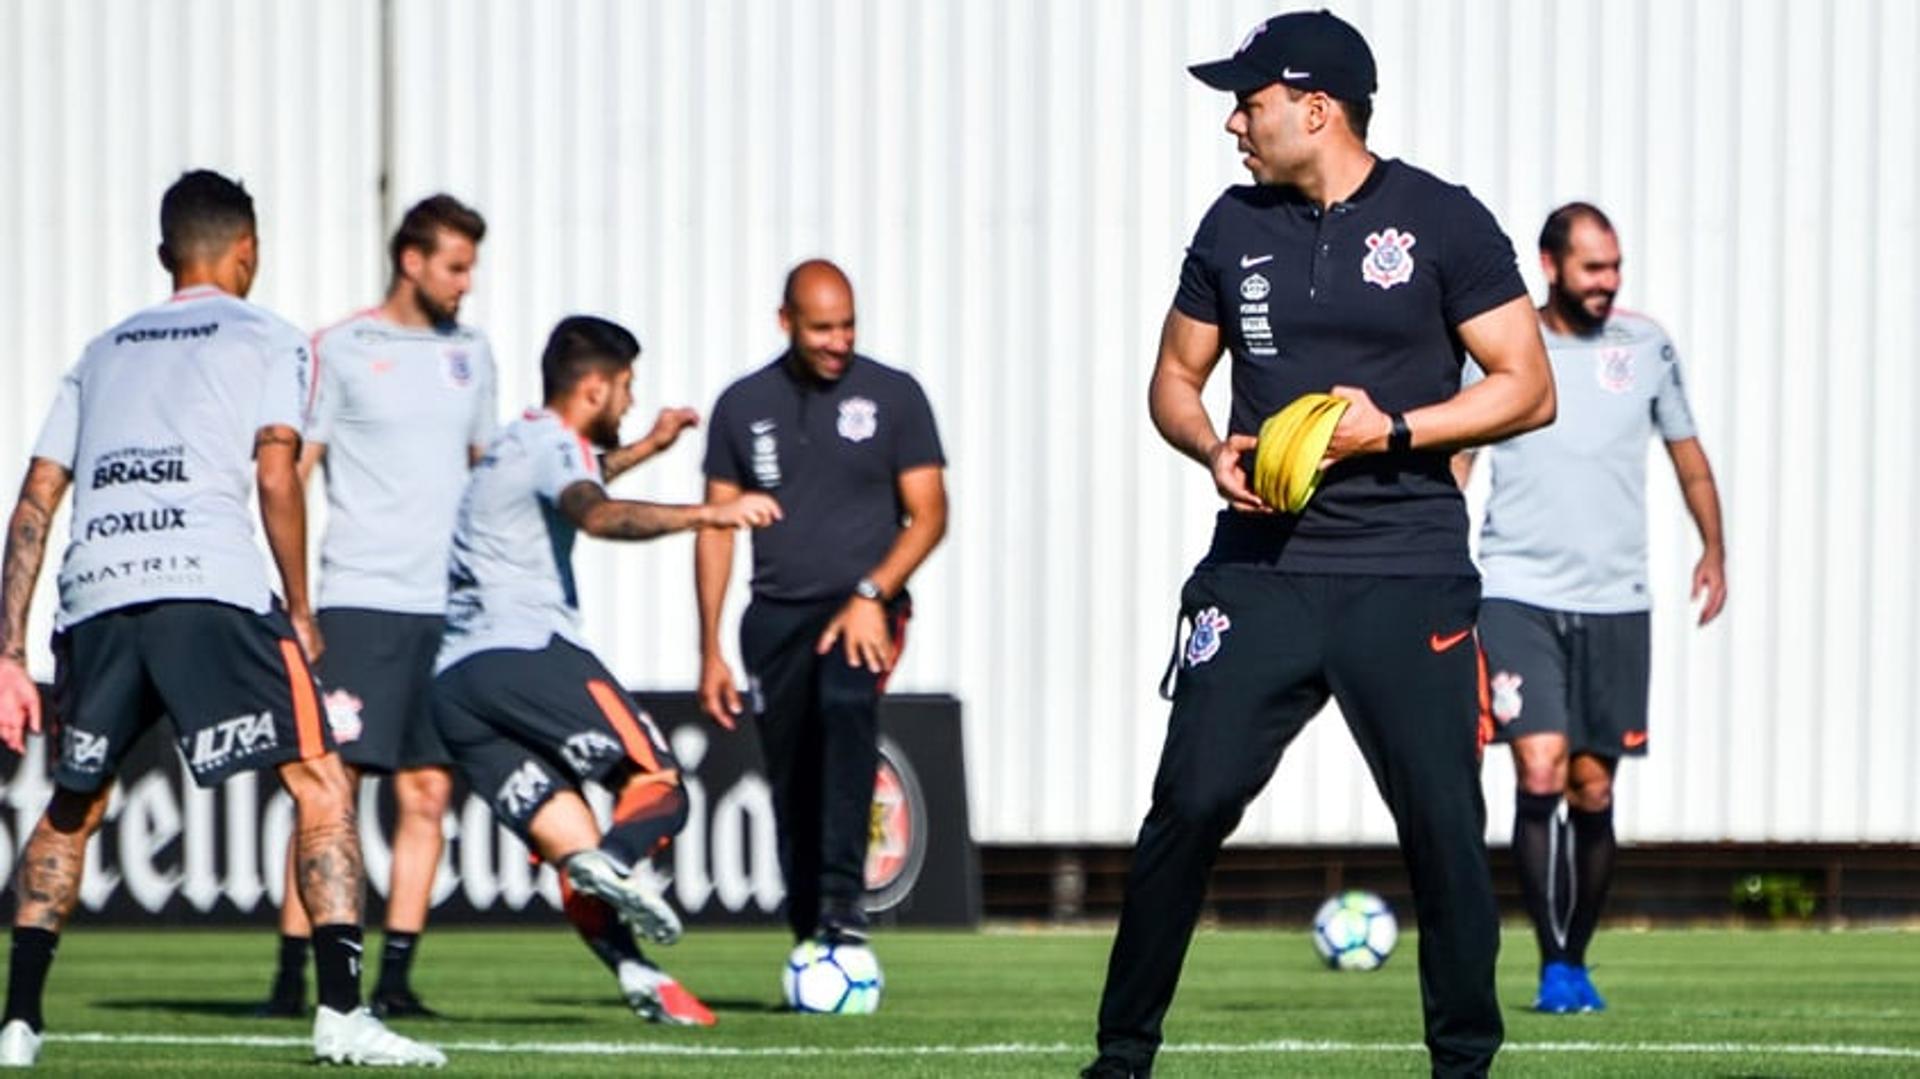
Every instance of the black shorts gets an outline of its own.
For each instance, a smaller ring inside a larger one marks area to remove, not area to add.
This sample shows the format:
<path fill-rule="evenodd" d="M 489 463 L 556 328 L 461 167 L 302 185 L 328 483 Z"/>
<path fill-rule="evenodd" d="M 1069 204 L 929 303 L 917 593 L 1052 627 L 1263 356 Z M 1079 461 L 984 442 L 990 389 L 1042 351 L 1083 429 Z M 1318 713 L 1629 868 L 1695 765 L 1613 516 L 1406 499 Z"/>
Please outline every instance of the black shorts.
<path fill-rule="evenodd" d="M 217 602 L 168 601 L 124 607 L 88 618 L 54 637 L 56 669 L 54 708 L 59 724 L 59 758 L 53 776 L 56 786 L 79 792 L 95 792 L 113 778 L 125 753 L 153 723 L 168 715 L 183 759 L 200 786 L 212 788 L 231 774 L 322 756 L 335 747 L 322 716 L 318 690 L 286 615 L 277 608 L 264 614 Z"/>
<path fill-rule="evenodd" d="M 1491 599 L 1482 603 L 1478 628 L 1489 671 L 1488 691 L 1497 742 L 1538 734 L 1566 735 L 1570 753 L 1610 757 L 1646 755 L 1648 747 L 1648 706 L 1650 663 L 1650 619 L 1648 613 L 1586 614 L 1549 610 L 1509 600 Z"/>
<path fill-rule="evenodd" d="M 562 789 L 574 789 L 588 779 L 616 788 L 625 776 L 636 771 L 678 779 L 678 765 L 656 725 L 590 652 L 556 637 L 540 650 L 495 649 L 468 656 L 435 678 L 434 715 L 445 744 L 475 793 L 488 800 L 499 820 L 525 839 L 528 824 L 540 808 Z"/>
<path fill-rule="evenodd" d="M 319 612 L 318 621 L 326 646 L 314 669 L 324 689 L 324 702 L 329 725 L 344 760 L 363 771 L 389 773 L 399 769 L 448 766 L 453 763 L 434 722 L 432 704 L 433 669 L 444 627 L 444 617 L 350 608 L 328 608 Z"/>

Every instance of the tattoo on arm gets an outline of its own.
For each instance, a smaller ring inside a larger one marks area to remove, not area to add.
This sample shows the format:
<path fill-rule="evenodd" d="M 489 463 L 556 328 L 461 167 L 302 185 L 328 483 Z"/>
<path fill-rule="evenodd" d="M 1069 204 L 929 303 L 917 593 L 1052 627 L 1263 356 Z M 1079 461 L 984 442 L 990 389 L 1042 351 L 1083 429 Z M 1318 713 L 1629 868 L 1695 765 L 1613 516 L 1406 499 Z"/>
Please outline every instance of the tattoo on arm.
<path fill-rule="evenodd" d="M 601 468 L 603 479 L 608 482 L 646 460 L 652 455 L 651 448 L 643 441 L 606 451 L 601 457 Z"/>
<path fill-rule="evenodd" d="M 583 531 L 600 538 L 620 540 L 645 540 L 695 527 L 699 524 L 702 507 L 667 505 L 635 501 L 609 499 L 602 488 L 590 482 L 576 482 L 561 493 L 559 507 L 563 515 Z"/>
<path fill-rule="evenodd" d="M 0 590 L 4 593 L 0 610 L 0 657 L 24 658 L 25 637 L 32 596 L 44 558 L 52 517 L 71 477 L 65 468 L 54 462 L 37 458 L 32 461 L 9 525 L 4 556 L 4 570 L 0 572 Z"/>

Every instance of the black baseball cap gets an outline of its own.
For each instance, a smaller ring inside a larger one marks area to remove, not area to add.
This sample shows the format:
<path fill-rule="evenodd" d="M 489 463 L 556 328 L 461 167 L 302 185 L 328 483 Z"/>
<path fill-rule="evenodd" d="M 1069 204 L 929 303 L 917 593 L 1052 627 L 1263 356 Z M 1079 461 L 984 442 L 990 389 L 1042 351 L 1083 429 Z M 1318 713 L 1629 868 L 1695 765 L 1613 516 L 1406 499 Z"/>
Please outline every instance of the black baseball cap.
<path fill-rule="evenodd" d="M 1236 93 L 1250 92 L 1277 82 L 1298 90 L 1322 91 L 1342 101 L 1361 101 L 1370 97 L 1378 87 L 1375 61 L 1365 40 L 1356 28 L 1327 11 L 1293 12 L 1272 17 L 1251 31 L 1231 58 L 1190 66 L 1190 73 L 1215 89 Z"/>

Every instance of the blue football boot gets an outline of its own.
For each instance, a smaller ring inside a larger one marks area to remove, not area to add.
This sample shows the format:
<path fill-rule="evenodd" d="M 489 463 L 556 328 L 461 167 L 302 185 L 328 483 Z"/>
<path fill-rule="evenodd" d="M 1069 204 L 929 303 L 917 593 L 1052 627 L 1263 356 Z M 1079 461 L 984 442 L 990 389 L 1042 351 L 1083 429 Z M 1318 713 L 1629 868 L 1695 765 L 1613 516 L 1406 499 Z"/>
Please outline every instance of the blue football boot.
<path fill-rule="evenodd" d="M 1561 962 L 1549 962 L 1543 966 L 1537 995 L 1532 1007 L 1535 1011 L 1550 1014 L 1571 1014 L 1583 1009 L 1578 987 L 1584 979 L 1583 969 Z"/>
<path fill-rule="evenodd" d="M 1574 977 L 1574 988 L 1579 1012 L 1598 1012 L 1605 1011 L 1607 1007 L 1606 1001 L 1598 992 L 1592 982 L 1586 966 L 1571 967 Z"/>

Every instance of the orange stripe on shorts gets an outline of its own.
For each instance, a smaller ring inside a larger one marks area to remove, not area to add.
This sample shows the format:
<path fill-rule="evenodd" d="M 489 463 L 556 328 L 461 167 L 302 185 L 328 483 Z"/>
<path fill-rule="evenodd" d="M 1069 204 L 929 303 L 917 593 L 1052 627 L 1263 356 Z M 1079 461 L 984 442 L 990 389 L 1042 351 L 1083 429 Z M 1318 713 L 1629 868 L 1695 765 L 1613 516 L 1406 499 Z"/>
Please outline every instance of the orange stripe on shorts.
<path fill-rule="evenodd" d="M 591 679 L 586 683 L 586 688 L 623 743 L 629 758 L 649 772 L 659 772 L 660 766 L 651 742 L 641 728 L 621 693 L 602 679 Z"/>
<path fill-rule="evenodd" d="M 280 639 L 279 645 L 287 671 L 293 705 L 300 760 L 310 760 L 324 755 L 327 751 L 321 728 L 321 712 L 313 680 L 299 644 L 294 640 Z"/>

